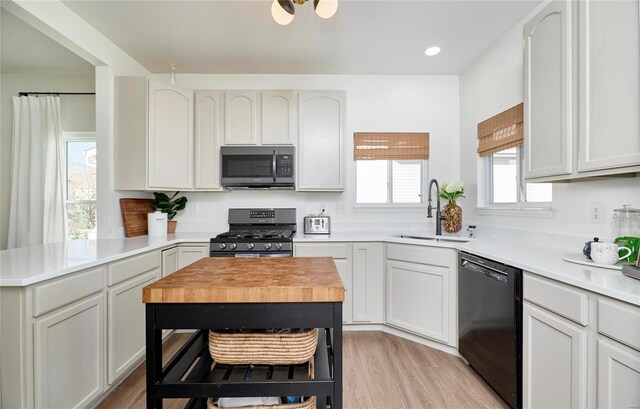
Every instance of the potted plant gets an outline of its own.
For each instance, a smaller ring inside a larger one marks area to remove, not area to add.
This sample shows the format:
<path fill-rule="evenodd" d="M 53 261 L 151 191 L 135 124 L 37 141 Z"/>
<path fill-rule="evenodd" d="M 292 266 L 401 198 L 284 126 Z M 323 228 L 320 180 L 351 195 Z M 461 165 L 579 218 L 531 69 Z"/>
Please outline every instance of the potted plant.
<path fill-rule="evenodd" d="M 440 198 L 446 199 L 450 202 L 442 208 L 442 214 L 447 218 L 441 222 L 444 230 L 450 233 L 455 233 L 461 230 L 462 226 L 462 209 L 456 203 L 456 199 L 460 198 L 464 198 L 464 181 L 459 181 L 441 185 L 439 194 Z"/>
<path fill-rule="evenodd" d="M 188 199 L 184 196 L 176 198 L 179 193 L 178 191 L 171 197 L 161 192 L 154 192 L 154 199 L 152 204 L 155 209 L 167 214 L 168 221 L 167 232 L 169 234 L 175 233 L 177 221 L 173 220 L 178 211 L 184 210 Z"/>

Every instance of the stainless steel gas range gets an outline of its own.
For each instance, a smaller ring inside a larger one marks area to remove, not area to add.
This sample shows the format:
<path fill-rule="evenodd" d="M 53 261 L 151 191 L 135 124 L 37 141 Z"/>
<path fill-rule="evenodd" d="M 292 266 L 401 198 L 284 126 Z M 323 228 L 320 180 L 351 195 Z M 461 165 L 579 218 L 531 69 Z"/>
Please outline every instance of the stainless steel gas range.
<path fill-rule="evenodd" d="M 262 208 L 260 209 L 229 209 L 229 231 L 218 235 L 210 240 L 210 257 L 293 257 L 293 238 L 296 232 L 296 208 Z"/>

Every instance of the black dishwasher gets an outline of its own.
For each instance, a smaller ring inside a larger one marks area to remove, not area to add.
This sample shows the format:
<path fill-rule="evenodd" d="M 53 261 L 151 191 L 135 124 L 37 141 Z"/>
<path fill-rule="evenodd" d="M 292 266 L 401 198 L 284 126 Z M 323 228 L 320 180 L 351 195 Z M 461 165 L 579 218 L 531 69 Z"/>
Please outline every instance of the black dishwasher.
<path fill-rule="evenodd" d="M 522 270 L 477 256 L 461 252 L 459 258 L 458 292 L 459 296 L 459 352 L 466 360 L 493 388 L 512 408 L 522 408 Z"/>

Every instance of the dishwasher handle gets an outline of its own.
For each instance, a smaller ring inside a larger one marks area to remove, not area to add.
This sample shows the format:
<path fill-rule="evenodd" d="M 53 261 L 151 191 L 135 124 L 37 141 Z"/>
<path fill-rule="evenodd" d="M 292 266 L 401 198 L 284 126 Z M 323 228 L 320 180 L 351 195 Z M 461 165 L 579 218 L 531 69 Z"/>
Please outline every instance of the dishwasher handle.
<path fill-rule="evenodd" d="M 462 267 L 471 271 L 482 274 L 486 277 L 493 280 L 505 285 L 508 285 L 509 280 L 509 276 L 505 273 L 493 268 L 486 266 L 482 266 L 472 262 L 468 260 L 463 260 L 461 264 Z"/>

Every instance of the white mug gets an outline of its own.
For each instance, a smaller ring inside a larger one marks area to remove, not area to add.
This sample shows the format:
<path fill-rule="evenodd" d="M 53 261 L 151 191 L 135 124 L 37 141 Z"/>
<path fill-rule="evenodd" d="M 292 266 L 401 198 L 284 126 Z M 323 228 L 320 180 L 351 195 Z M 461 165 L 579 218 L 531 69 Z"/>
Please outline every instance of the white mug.
<path fill-rule="evenodd" d="M 618 247 L 617 243 L 597 242 L 591 242 L 591 251 L 590 255 L 593 261 L 596 263 L 611 265 L 616 264 L 618 261 L 627 257 L 632 253 L 632 250 L 626 247 Z M 619 250 L 626 250 L 627 252 L 623 257 L 619 257 Z"/>

